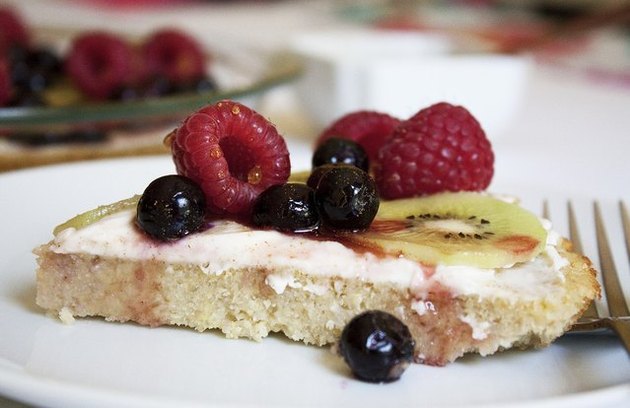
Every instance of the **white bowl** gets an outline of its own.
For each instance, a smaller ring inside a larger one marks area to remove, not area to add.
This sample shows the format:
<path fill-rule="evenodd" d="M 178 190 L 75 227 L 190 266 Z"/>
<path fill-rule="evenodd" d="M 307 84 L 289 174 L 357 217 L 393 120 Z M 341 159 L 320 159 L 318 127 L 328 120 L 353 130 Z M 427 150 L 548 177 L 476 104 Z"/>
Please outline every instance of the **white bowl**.
<path fill-rule="evenodd" d="M 526 83 L 530 62 L 527 57 L 492 54 L 455 54 L 450 41 L 442 36 L 417 33 L 391 32 L 371 30 L 352 31 L 311 33 L 297 39 L 293 48 L 303 59 L 306 71 L 297 86 L 299 99 L 318 127 L 324 127 L 343 114 L 362 109 L 377 110 L 405 119 L 424 107 L 443 101 L 464 106 L 479 120 L 489 137 L 494 138 L 505 131 L 519 106 Z"/>

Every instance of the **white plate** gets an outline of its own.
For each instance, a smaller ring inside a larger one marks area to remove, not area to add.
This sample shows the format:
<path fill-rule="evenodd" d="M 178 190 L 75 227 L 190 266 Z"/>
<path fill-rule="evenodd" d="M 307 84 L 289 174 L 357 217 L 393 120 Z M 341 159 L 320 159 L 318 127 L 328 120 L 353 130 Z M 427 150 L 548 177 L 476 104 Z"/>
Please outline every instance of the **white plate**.
<path fill-rule="evenodd" d="M 274 335 L 260 343 L 244 340 L 227 340 L 217 332 L 198 333 L 192 330 L 168 327 L 150 328 L 129 324 L 108 323 L 98 319 L 85 319 L 68 326 L 47 315 L 35 305 L 34 258 L 32 248 L 50 239 L 53 226 L 80 211 L 142 191 L 152 178 L 174 171 L 168 157 L 123 159 L 40 168 L 0 175 L 2 229 L 0 243 L 0 393 L 10 398 L 40 406 L 60 407 L 87 406 L 118 406 L 303 407 L 324 406 L 350 408 L 383 407 L 501 405 L 548 407 L 628 406 L 630 399 L 630 367 L 626 353 L 613 336 L 567 337 L 540 351 L 508 352 L 485 358 L 469 356 L 443 368 L 415 365 L 410 367 L 399 382 L 386 385 L 367 384 L 352 379 L 341 360 L 325 348 L 309 347 Z M 308 165 L 307 146 L 294 143 L 291 147 L 294 166 L 303 168 Z"/>

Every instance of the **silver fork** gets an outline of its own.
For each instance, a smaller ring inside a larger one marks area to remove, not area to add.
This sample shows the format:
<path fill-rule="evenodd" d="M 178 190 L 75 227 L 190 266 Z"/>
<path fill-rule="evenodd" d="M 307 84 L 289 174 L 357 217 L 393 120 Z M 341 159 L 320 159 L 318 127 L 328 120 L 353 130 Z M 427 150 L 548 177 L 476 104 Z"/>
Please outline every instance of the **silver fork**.
<path fill-rule="evenodd" d="M 605 316 L 599 313 L 593 301 L 579 320 L 572 327 L 569 331 L 576 332 L 595 331 L 610 329 L 616 333 L 626 349 L 630 354 L 630 312 L 621 287 L 607 236 L 599 203 L 595 202 L 593 206 L 596 236 L 602 281 L 602 286 L 608 305 L 609 315 Z M 575 213 L 572 204 L 568 201 L 567 208 L 568 212 L 569 238 L 573 243 L 575 252 L 584 253 L 577 225 Z M 627 255 L 630 261 L 630 218 L 628 209 L 624 202 L 620 200 L 619 205 L 620 218 L 622 222 Z M 548 204 L 545 200 L 543 211 L 543 217 L 550 219 Z"/>

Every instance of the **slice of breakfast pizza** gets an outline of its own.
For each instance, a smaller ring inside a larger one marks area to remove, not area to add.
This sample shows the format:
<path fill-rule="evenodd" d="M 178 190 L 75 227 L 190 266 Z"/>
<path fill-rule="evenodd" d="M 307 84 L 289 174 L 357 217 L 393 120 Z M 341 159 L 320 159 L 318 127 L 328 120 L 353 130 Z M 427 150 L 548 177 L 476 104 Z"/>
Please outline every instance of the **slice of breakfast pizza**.
<path fill-rule="evenodd" d="M 152 181 L 142 195 L 85 212 L 55 228 L 53 240 L 37 248 L 37 304 L 68 322 L 75 317 L 100 316 L 110 321 L 132 321 L 147 326 L 180 325 L 200 330 L 219 329 L 228 337 L 260 340 L 272 332 L 280 332 L 292 339 L 315 345 L 336 344 L 358 377 L 371 381 L 396 380 L 410 360 L 441 366 L 467 353 L 491 354 L 504 349 L 546 346 L 568 329 L 600 292 L 590 260 L 571 251 L 571 244 L 551 229 L 551 225 L 513 202 L 483 192 L 492 177 L 493 154 L 480 126 L 464 108 L 438 104 L 395 126 L 392 136 L 369 159 L 356 134 L 323 139 L 315 153 L 316 166 L 312 173 L 290 176 L 290 162 L 286 144 L 273 125 L 252 110 L 236 102 L 224 101 L 193 113 L 169 137 L 177 172 Z M 377 364 L 370 362 L 370 353 L 379 355 Z"/>

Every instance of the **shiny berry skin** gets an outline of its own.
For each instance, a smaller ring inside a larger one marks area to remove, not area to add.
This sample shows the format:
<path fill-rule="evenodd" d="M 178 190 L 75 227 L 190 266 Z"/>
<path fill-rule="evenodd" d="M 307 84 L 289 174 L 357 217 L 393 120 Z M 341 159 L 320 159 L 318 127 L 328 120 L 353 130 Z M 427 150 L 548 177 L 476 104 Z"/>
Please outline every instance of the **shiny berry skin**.
<path fill-rule="evenodd" d="M 325 164 L 345 164 L 355 166 L 365 171 L 369 171 L 369 160 L 367 154 L 361 145 L 354 141 L 348 139 L 336 138 L 330 138 L 317 147 L 312 158 L 312 168 L 314 169 Z"/>
<path fill-rule="evenodd" d="M 345 115 L 338 119 L 322 132 L 318 139 L 316 145 L 319 146 L 329 139 L 334 137 L 348 139 L 352 140 L 360 144 L 365 150 L 371 162 L 374 163 L 378 156 L 378 152 L 381 147 L 391 136 L 393 131 L 399 124 L 400 120 L 387 114 L 379 112 L 363 110 L 350 113 Z"/>
<path fill-rule="evenodd" d="M 148 185 L 138 203 L 136 221 L 138 226 L 145 232 L 152 237 L 162 241 L 175 240 L 197 231 L 203 226 L 205 211 L 205 198 L 202 190 L 191 180 L 178 175 L 167 175 L 156 179 Z"/>
<path fill-rule="evenodd" d="M 355 317 L 346 325 L 342 332 L 339 344 L 339 352 L 351 369 L 355 377 L 363 381 L 378 383 L 383 382 L 390 382 L 398 380 L 413 360 L 415 343 L 407 327 L 399 319 L 388 313 L 380 311 L 366 311 Z"/>
<path fill-rule="evenodd" d="M 491 181 L 493 174 L 494 156 L 491 145 L 479 123 L 465 108 L 444 103 L 438 103 L 420 111 L 414 116 L 397 127 L 392 137 L 380 150 L 377 164 L 374 169 L 375 177 L 381 196 L 387 199 L 393 199 L 423 195 L 446 191 L 477 191 L 486 189 Z"/>
<path fill-rule="evenodd" d="M 174 133 L 171 142 L 173 157 L 178 173 L 190 178 L 200 185 L 205 194 L 208 211 L 215 214 L 249 217 L 254 202 L 260 193 L 273 185 L 285 183 L 290 175 L 290 166 L 289 153 L 285 142 L 274 126 L 258 113 L 239 103 L 231 101 L 222 101 L 203 108 L 189 116 Z"/>
<path fill-rule="evenodd" d="M 315 201 L 315 192 L 309 187 L 300 183 L 285 183 L 287 184 L 275 185 L 270 187 L 259 195 L 254 205 L 252 216 L 252 221 L 254 225 L 261 227 L 271 227 L 280 231 L 289 232 L 307 232 L 312 231 L 318 228 L 320 222 L 320 218 Z"/>
<path fill-rule="evenodd" d="M 99 100 L 107 99 L 120 89 L 134 82 L 137 78 L 137 57 L 129 44 L 115 35 L 103 32 L 90 32 L 82 35 L 75 39 L 67 56 L 65 70 L 72 82 L 84 93 L 91 98 Z"/>
<path fill-rule="evenodd" d="M 316 189 L 316 198 L 323 225 L 327 228 L 336 231 L 358 231 L 368 228 L 376 215 L 380 203 L 379 198 L 374 180 L 365 171 L 353 166 L 335 166 L 320 176 Z"/>
<path fill-rule="evenodd" d="M 348 165 L 328 164 L 324 164 L 313 169 L 310 174 L 306 182 L 307 185 L 313 189 L 316 189 L 322 176 L 330 170 L 339 166 L 346 166 Z"/>
<path fill-rule="evenodd" d="M 149 75 L 154 76 L 165 76 L 172 84 L 180 84 L 191 83 L 199 80 L 205 76 L 206 72 L 206 57 L 200 44 L 192 37 L 181 31 L 173 29 L 163 29 L 152 34 L 145 42 L 142 48 L 143 59 L 148 66 Z"/>

